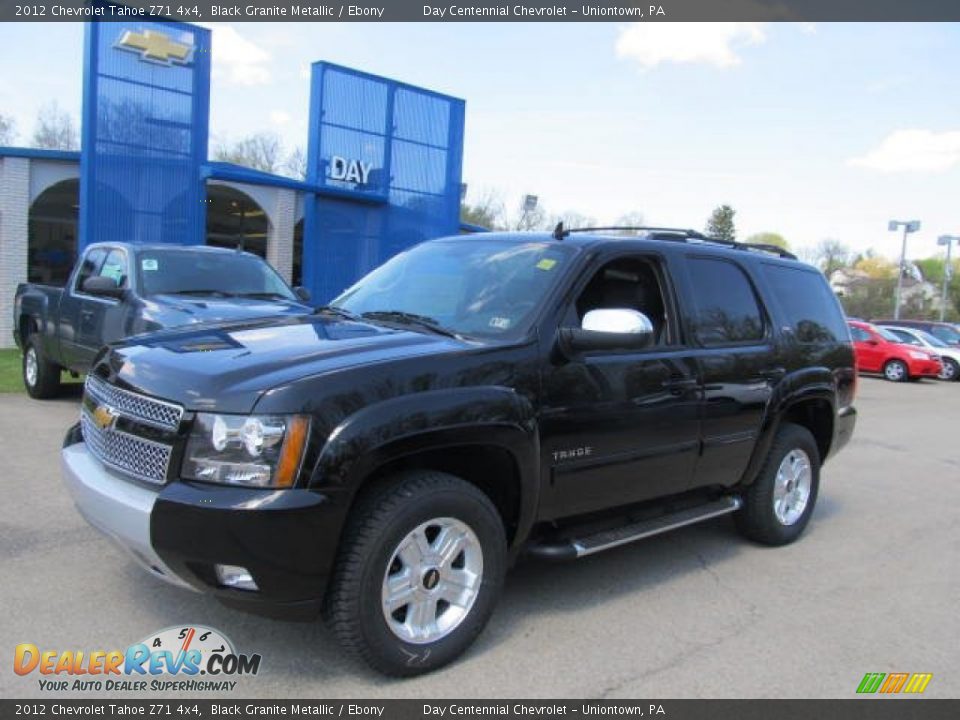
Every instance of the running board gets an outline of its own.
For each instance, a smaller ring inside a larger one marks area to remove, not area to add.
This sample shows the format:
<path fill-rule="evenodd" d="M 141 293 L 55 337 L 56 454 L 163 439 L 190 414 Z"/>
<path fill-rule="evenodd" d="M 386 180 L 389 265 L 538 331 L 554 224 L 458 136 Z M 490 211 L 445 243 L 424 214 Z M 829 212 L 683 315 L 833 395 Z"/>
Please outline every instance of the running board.
<path fill-rule="evenodd" d="M 530 547 L 528 553 L 537 557 L 556 560 L 576 559 L 679 528 L 734 512 L 742 506 L 742 498 L 734 496 L 727 496 L 718 500 L 653 519 L 633 523 L 587 536 L 537 544 Z"/>

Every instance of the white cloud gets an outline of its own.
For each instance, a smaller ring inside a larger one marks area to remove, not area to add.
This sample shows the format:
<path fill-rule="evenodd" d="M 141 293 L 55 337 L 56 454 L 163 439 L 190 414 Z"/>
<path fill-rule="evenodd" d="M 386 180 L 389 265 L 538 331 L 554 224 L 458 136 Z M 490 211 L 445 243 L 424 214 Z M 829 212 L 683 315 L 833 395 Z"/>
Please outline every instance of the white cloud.
<path fill-rule="evenodd" d="M 230 83 L 250 86 L 270 83 L 271 75 L 266 65 L 270 60 L 270 54 L 262 48 L 242 35 L 229 25 L 222 23 L 204 23 L 213 31 L 212 44 L 212 77 L 223 79 Z"/>
<path fill-rule="evenodd" d="M 272 110 L 269 114 L 270 121 L 275 125 L 281 127 L 287 125 L 290 120 L 290 114 L 282 110 Z"/>
<path fill-rule="evenodd" d="M 848 161 L 848 165 L 891 173 L 909 171 L 921 172 L 928 171 L 944 171 L 960 164 L 960 130 L 937 133 L 929 130 L 913 129 L 893 131 L 876 147 L 864 155 Z"/>
<path fill-rule="evenodd" d="M 619 57 L 635 60 L 645 70 L 664 63 L 703 63 L 725 68 L 740 64 L 741 59 L 737 51 L 745 46 L 761 44 L 765 41 L 764 23 L 752 22 L 708 22 L 646 23 L 642 22 L 624 26 L 616 42 L 616 52 Z"/>

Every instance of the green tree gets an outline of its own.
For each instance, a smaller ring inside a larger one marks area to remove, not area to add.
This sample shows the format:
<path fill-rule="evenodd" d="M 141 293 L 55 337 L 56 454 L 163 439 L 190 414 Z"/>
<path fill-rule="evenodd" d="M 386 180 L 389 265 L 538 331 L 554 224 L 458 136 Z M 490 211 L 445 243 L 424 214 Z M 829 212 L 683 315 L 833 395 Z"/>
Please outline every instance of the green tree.
<path fill-rule="evenodd" d="M 486 188 L 479 196 L 474 203 L 462 202 L 460 208 L 460 218 L 461 222 L 477 225 L 492 230 L 505 229 L 504 208 L 501 192 Z"/>
<path fill-rule="evenodd" d="M 751 235 L 747 238 L 746 242 L 752 244 L 761 244 L 770 245 L 781 248 L 788 251 L 790 248 L 788 243 L 782 235 L 772 232 L 762 232 Z"/>
<path fill-rule="evenodd" d="M 706 234 L 710 237 L 732 242 L 736 239 L 736 232 L 734 218 L 736 211 L 728 205 L 724 204 L 714 209 L 707 222 L 706 229 Z"/>
<path fill-rule="evenodd" d="M 847 267 L 851 264 L 851 252 L 848 246 L 836 239 L 826 238 L 819 243 L 814 251 L 814 262 L 828 278 L 837 270 Z"/>

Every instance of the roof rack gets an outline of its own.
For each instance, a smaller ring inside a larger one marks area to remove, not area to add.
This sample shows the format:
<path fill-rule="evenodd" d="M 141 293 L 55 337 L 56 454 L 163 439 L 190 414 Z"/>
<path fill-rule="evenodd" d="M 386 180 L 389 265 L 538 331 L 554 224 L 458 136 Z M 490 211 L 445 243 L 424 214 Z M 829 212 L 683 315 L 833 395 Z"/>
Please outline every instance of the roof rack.
<path fill-rule="evenodd" d="M 555 240 L 561 241 L 572 233 L 625 231 L 642 231 L 650 234 L 651 239 L 668 241 L 685 242 L 706 242 L 741 250 L 766 252 L 790 259 L 797 259 L 796 255 L 778 246 L 768 244 L 735 242 L 708 236 L 691 229 L 651 226 L 610 226 L 575 228 L 564 228 L 562 221 L 557 224 L 552 234 Z"/>

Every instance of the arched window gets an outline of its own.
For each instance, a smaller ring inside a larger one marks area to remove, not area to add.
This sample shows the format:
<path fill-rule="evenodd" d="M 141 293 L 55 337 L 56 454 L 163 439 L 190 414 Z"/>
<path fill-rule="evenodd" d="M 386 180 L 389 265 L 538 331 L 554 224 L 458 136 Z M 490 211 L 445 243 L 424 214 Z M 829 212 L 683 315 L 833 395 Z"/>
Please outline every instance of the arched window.
<path fill-rule="evenodd" d="M 207 184 L 206 244 L 213 246 L 232 248 L 239 248 L 266 258 L 269 223 L 265 211 L 248 195 L 232 187 L 221 185 Z"/>
<path fill-rule="evenodd" d="M 60 286 L 65 286 L 75 260 L 77 249 L 77 221 L 79 197 L 79 180 L 69 179 L 57 183 L 44 190 L 30 206 L 28 218 L 28 254 L 27 273 L 29 282 Z"/>

